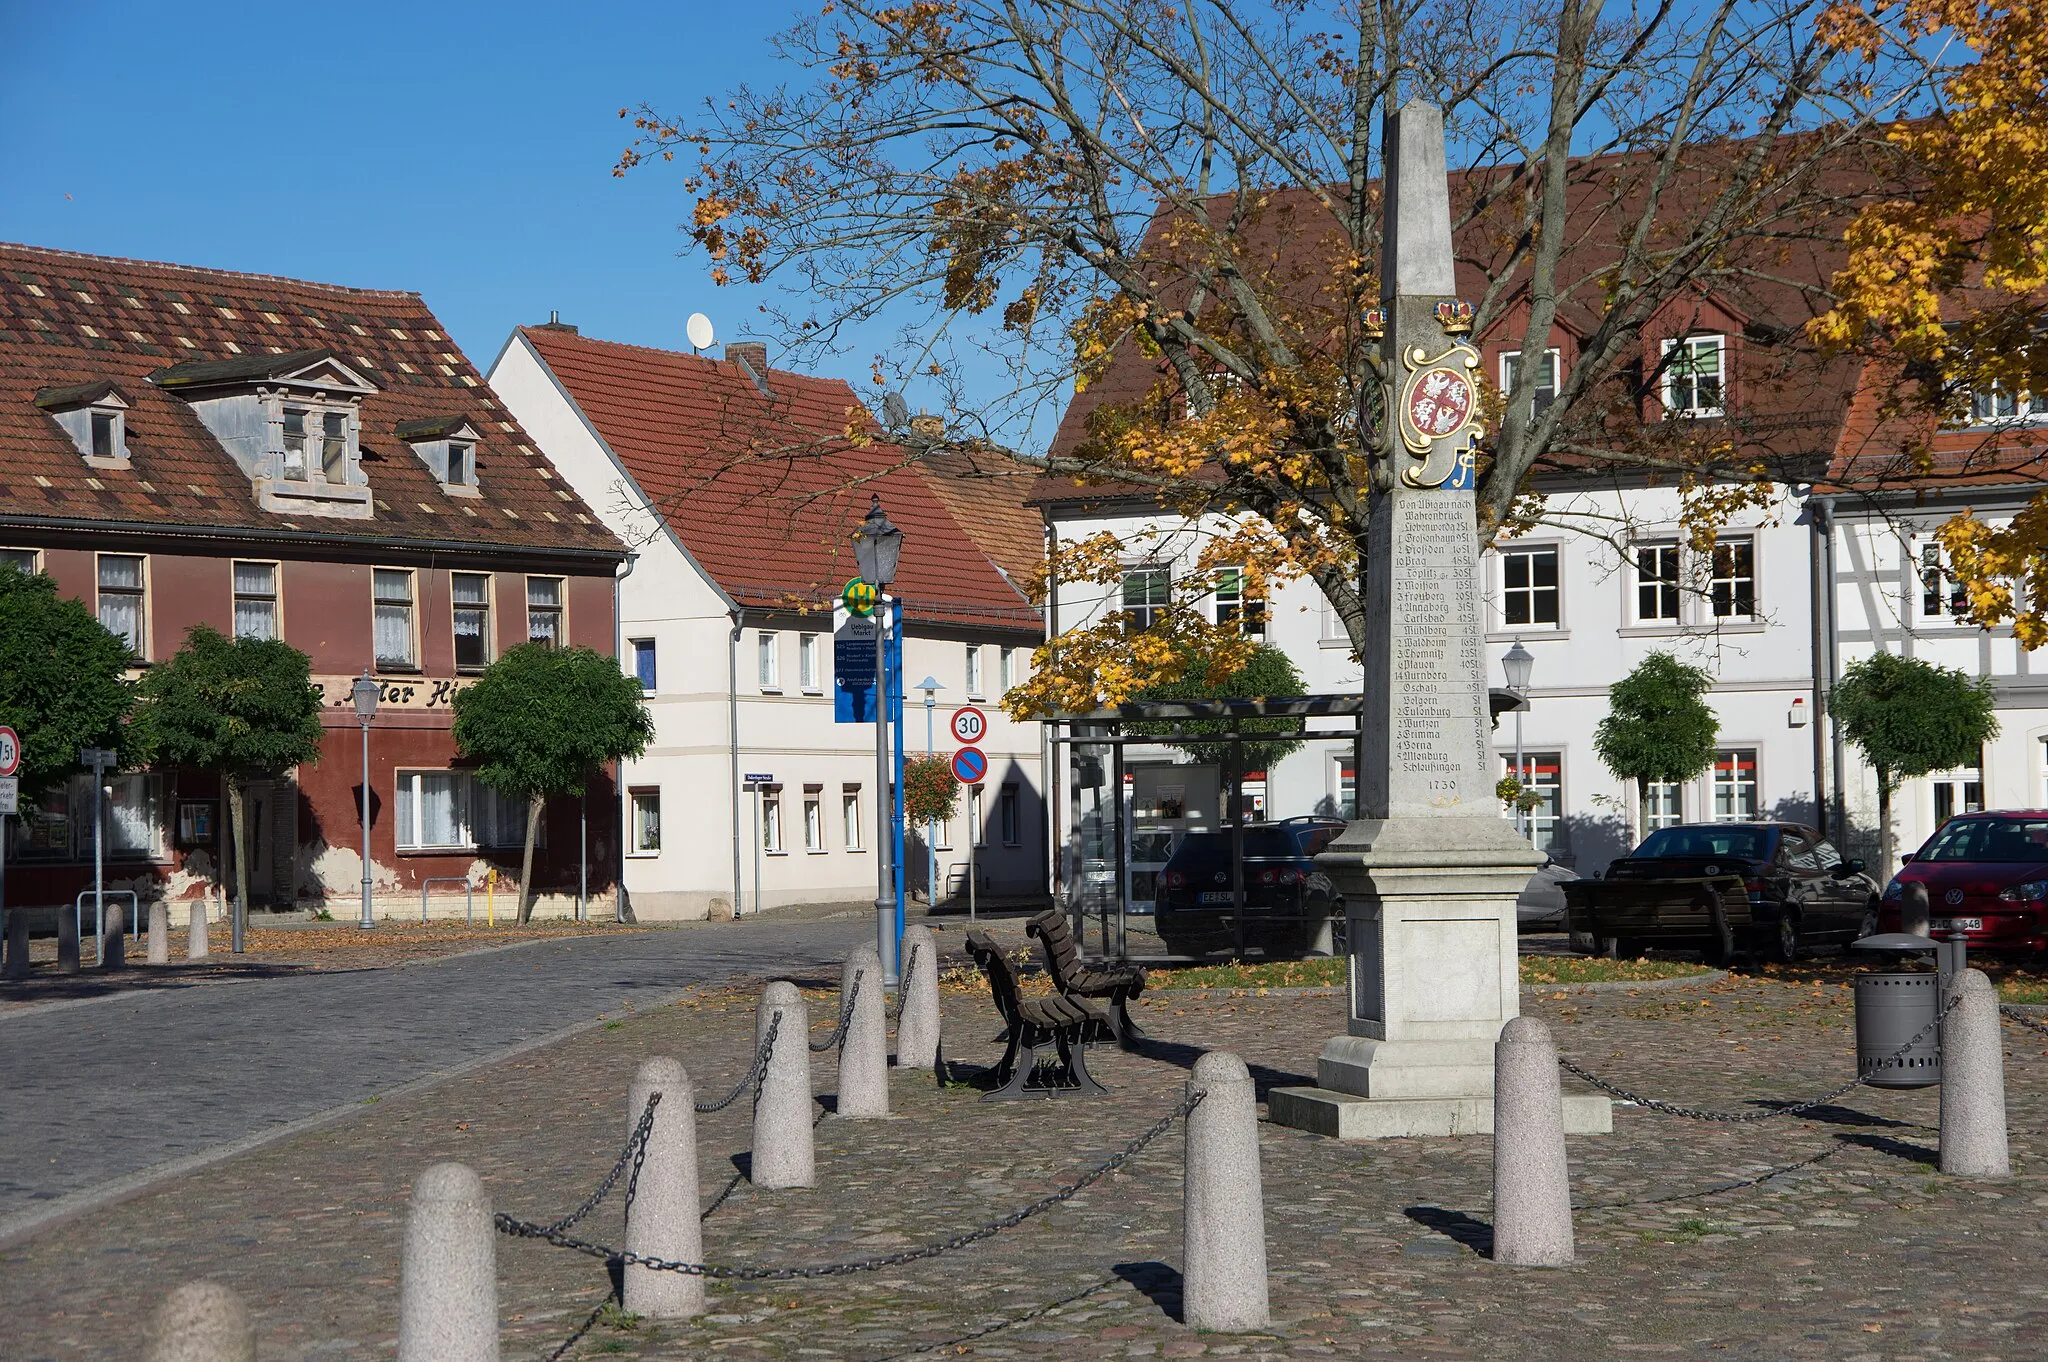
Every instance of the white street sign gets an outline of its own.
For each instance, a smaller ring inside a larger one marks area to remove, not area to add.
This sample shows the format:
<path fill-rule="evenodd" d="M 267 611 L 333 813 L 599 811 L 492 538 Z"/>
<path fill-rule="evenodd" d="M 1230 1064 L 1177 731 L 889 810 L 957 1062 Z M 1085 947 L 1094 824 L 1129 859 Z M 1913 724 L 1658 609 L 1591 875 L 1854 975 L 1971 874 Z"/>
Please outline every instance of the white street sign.
<path fill-rule="evenodd" d="M 19 814 L 19 778 L 14 776 L 0 777 L 0 816 Z"/>

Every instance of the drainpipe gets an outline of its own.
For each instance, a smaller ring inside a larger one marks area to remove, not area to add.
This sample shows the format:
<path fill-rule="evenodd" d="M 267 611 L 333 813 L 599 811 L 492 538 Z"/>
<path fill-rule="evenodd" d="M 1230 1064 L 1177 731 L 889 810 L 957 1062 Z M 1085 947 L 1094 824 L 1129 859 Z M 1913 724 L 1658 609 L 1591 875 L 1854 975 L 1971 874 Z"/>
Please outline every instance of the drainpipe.
<path fill-rule="evenodd" d="M 732 904 L 735 919 L 741 915 L 743 903 L 741 810 L 740 806 L 741 774 L 739 736 L 739 713 L 737 703 L 737 684 L 739 647 L 744 625 L 744 611 L 736 606 L 731 612 L 732 623 L 729 635 L 729 691 L 728 695 L 732 848 Z"/>
<path fill-rule="evenodd" d="M 628 902 L 625 881 L 627 843 L 631 835 L 630 798 L 624 779 L 624 761 L 615 763 L 617 778 L 618 819 L 615 830 L 616 854 L 615 881 L 616 921 L 624 924 L 636 921 Z M 615 660 L 623 666 L 624 625 L 621 608 L 624 581 L 631 576 L 637 565 L 638 554 L 629 552 L 614 577 Z"/>
<path fill-rule="evenodd" d="M 1832 780 L 1826 782 L 1831 804 L 1823 819 L 1823 832 L 1831 830 L 1835 845 L 1846 848 L 1848 833 L 1844 785 L 1845 777 L 1843 738 L 1830 703 L 1833 686 L 1839 676 L 1839 633 L 1835 507 L 1832 497 L 1818 497 L 1811 504 L 1819 554 L 1814 594 L 1822 607 L 1816 620 L 1814 738 L 1818 773 L 1824 761 L 1831 768 Z M 1821 755 L 1824 742 L 1830 750 L 1824 760 Z"/>

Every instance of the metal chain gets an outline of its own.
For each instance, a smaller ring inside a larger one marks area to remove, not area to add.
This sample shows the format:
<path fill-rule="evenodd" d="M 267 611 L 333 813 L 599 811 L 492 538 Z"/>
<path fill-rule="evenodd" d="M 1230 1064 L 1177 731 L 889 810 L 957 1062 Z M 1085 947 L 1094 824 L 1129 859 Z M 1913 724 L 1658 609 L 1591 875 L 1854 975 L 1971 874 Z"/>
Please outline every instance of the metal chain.
<path fill-rule="evenodd" d="M 764 1071 L 770 1059 L 784 1014 L 778 1010 L 771 1019 L 769 1029 L 760 1046 L 750 1069 L 730 1093 L 718 1101 L 707 1103 L 694 1103 L 694 1110 L 702 1115 L 717 1112 L 731 1105 L 754 1084 Z"/>
<path fill-rule="evenodd" d="M 639 1168 L 644 1161 L 646 1145 L 657 1108 L 663 1096 L 660 1092 L 650 1094 L 645 1108 L 618 1159 L 592 1195 L 572 1213 L 546 1227 L 549 1232 L 562 1233 L 575 1226 L 605 1200 L 630 1162 L 633 1167 L 636 1181 Z"/>
<path fill-rule="evenodd" d="M 1689 1201 L 1760 1185 L 1791 1173 L 1813 1167 L 1841 1153 L 1850 1146 L 1845 1143 L 1837 1143 L 1808 1158 L 1789 1164 L 1772 1168 L 1758 1175 L 1690 1192 L 1602 1203 L 1574 1203 L 1572 1209 L 1576 1211 L 1593 1211 L 1658 1205 Z"/>
<path fill-rule="evenodd" d="M 1590 1072 L 1565 1056 L 1559 1055 L 1559 1064 L 1575 1076 L 1612 1095 L 1650 1110 L 1695 1120 L 1731 1124 L 1748 1124 L 1801 1113 L 1830 1103 L 1855 1088 L 1869 1082 L 1868 1076 L 1862 1073 L 1824 1094 L 1809 1100 L 1756 1112 L 1718 1112 L 1688 1108 L 1649 1097 L 1621 1087 Z M 1874 1070 L 1892 1067 L 1932 1032 L 1960 1002 L 1961 995 L 1958 991 L 1940 1010 L 1937 1015 L 1909 1040 L 1874 1065 Z"/>
<path fill-rule="evenodd" d="M 2021 1012 L 2013 1006 L 2001 1004 L 1999 1010 L 2007 1019 L 2017 1022 L 2024 1027 L 2048 1036 L 2048 1026 Z"/>
<path fill-rule="evenodd" d="M 602 1259 L 663 1271 L 726 1280 L 785 1280 L 812 1279 L 885 1269 L 940 1256 L 990 1238 L 1072 1198 L 1121 1167 L 1199 1105 L 1207 1091 L 1198 1089 L 1109 1159 L 1058 1190 L 998 1220 L 945 1240 L 889 1255 L 837 1264 L 793 1267 L 734 1267 L 666 1260 L 576 1238 L 499 1212 L 492 1217 L 496 1230 L 513 1238 L 539 1238 L 554 1246 Z"/>
<path fill-rule="evenodd" d="M 922 942 L 913 942 L 907 962 L 899 975 L 901 986 L 905 989 L 914 973 L 917 960 L 922 947 Z M 887 1007 L 885 994 L 885 1017 L 889 1020 L 896 1020 L 900 1018 L 901 1006 L 900 995 L 897 1007 L 892 1010 Z"/>
<path fill-rule="evenodd" d="M 827 1051 L 839 1045 L 844 1037 L 853 1014 L 864 978 L 864 970 L 857 970 L 841 1010 L 835 1029 L 825 1040 L 810 1042 L 809 1050 L 815 1053 Z"/>

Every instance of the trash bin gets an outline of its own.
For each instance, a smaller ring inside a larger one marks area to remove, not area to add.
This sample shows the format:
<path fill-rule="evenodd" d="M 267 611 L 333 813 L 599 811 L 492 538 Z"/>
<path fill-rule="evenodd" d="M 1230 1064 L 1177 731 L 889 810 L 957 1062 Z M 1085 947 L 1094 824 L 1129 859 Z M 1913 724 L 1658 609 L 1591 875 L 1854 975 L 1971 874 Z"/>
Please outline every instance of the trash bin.
<path fill-rule="evenodd" d="M 1940 975 L 1929 971 L 1868 973 L 1856 977 L 1854 994 L 1858 1074 L 1873 1086 L 1889 1088 L 1920 1088 L 1941 1083 L 1941 1061 L 1938 1028 L 1929 1027 L 1938 1015 Z M 1895 1060 L 1890 1058 L 1925 1029 L 1926 1034 Z"/>

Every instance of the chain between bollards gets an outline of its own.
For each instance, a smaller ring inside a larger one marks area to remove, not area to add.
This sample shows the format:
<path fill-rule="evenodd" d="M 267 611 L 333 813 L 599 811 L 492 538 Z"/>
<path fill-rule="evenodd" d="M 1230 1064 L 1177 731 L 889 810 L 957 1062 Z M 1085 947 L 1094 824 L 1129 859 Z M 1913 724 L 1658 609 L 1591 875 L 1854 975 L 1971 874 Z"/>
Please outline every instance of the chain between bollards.
<path fill-rule="evenodd" d="M 1611 1095 L 1653 1111 L 1700 1121 L 1729 1124 L 1751 1124 L 1780 1117 L 1799 1114 L 1829 1104 L 1857 1087 L 1870 1083 L 1870 1074 L 1862 1074 L 1815 1098 L 1758 1112 L 1720 1112 L 1688 1108 L 1633 1092 L 1596 1075 L 1561 1054 L 1558 1063 L 1573 1075 Z M 1958 994 L 1950 997 L 1936 1017 L 1897 1049 L 1873 1065 L 1873 1072 L 1893 1066 L 1931 1034 L 1957 1005 L 1961 998 Z"/>
<path fill-rule="evenodd" d="M 694 1110 L 701 1114 L 713 1113 L 729 1107 L 759 1079 L 771 1058 L 781 1020 L 779 1013 L 771 1019 L 769 1030 L 758 1050 L 753 1065 L 735 1088 L 722 1099 L 709 1103 L 694 1103 Z"/>
<path fill-rule="evenodd" d="M 658 1092 L 650 1096 L 644 1111 L 615 1164 L 593 1193 L 580 1207 L 564 1218 L 545 1227 L 551 1233 L 564 1233 L 585 1218 L 605 1200 L 630 1162 L 633 1167 L 636 1181 L 640 1165 L 644 1161 L 646 1145 L 661 1097 Z"/>
<path fill-rule="evenodd" d="M 2048 1036 L 2048 1026 L 2021 1012 L 2016 1008 L 2002 1003 L 1999 1008 L 2000 1013 L 2009 1020 L 2016 1022 L 2026 1028 Z"/>
<path fill-rule="evenodd" d="M 1014 1227 L 1052 1207 L 1064 1202 L 1119 1169 L 1200 1104 L 1207 1092 L 1199 1090 L 1188 1094 L 1174 1109 L 1105 1162 L 1089 1170 L 1073 1182 L 1007 1216 L 944 1241 L 885 1256 L 837 1264 L 789 1267 L 733 1267 L 664 1260 L 581 1239 L 498 1212 L 492 1221 L 499 1232 L 510 1237 L 540 1239 L 552 1245 L 595 1258 L 653 1269 L 726 1280 L 785 1280 L 812 1279 L 874 1271 L 937 1257 L 969 1246 Z"/>
<path fill-rule="evenodd" d="M 847 993 L 835 1028 L 825 1040 L 811 1042 L 809 1046 L 810 1052 L 819 1053 L 827 1051 L 839 1045 L 843 1040 L 865 977 L 865 971 L 856 971 L 852 986 Z M 779 1014 L 771 1025 L 779 1025 Z"/>
<path fill-rule="evenodd" d="M 899 972 L 899 981 L 901 988 L 907 989 L 918 959 L 922 943 L 913 941 L 907 959 Z M 901 1009 L 900 992 L 897 1007 L 893 1009 L 887 1007 L 885 994 L 885 1017 L 889 1020 L 898 1020 Z"/>

